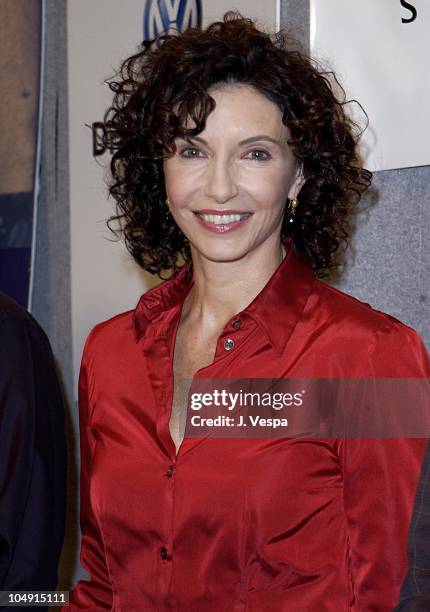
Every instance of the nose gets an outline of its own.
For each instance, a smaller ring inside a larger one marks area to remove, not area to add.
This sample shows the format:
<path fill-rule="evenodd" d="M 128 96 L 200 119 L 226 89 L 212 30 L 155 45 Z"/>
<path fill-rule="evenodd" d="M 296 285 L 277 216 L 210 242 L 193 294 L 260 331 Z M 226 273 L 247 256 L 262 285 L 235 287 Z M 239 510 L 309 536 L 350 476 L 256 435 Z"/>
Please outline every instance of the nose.
<path fill-rule="evenodd" d="M 235 173 L 230 160 L 226 157 L 219 156 L 218 158 L 213 158 L 210 162 L 207 168 L 206 183 L 206 195 L 211 198 L 220 203 L 226 202 L 236 196 L 238 192 L 237 185 L 235 179 Z"/>

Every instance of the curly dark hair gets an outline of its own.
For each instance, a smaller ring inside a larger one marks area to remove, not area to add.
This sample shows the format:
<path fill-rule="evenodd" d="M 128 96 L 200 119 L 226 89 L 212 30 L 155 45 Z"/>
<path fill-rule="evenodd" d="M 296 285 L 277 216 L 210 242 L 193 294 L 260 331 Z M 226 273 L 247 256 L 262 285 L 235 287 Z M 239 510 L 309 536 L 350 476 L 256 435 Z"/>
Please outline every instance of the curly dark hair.
<path fill-rule="evenodd" d="M 333 72 L 323 70 L 282 31 L 270 34 L 258 30 L 254 22 L 235 11 L 228 11 L 221 21 L 214 22 L 205 29 L 191 28 L 182 33 L 166 34 L 141 44 L 138 52 L 125 60 L 116 76 L 107 81 L 114 94 L 113 103 L 104 116 L 104 145 L 112 151 L 110 192 L 116 202 L 116 214 L 110 217 L 107 224 L 117 236 L 124 236 L 127 249 L 142 268 L 163 278 L 162 271 L 178 272 L 180 256 L 186 263 L 191 257 L 189 242 L 168 213 L 162 160 L 176 151 L 174 139 L 192 137 L 204 130 L 208 115 L 215 108 L 215 100 L 206 92 L 213 84 L 247 83 L 277 104 L 283 114 L 282 120 L 290 132 L 289 146 L 301 165 L 305 181 L 300 191 L 295 221 L 291 229 L 284 216 L 282 234 L 292 233 L 296 248 L 320 277 L 328 276 L 339 264 L 339 256 L 347 247 L 351 215 L 366 188 L 370 186 L 372 173 L 361 167 L 357 146 L 362 131 L 345 112 L 346 97 Z M 193 118 L 196 127 L 185 129 L 186 119 Z M 113 221 L 118 223 L 117 229 L 112 228 Z"/>

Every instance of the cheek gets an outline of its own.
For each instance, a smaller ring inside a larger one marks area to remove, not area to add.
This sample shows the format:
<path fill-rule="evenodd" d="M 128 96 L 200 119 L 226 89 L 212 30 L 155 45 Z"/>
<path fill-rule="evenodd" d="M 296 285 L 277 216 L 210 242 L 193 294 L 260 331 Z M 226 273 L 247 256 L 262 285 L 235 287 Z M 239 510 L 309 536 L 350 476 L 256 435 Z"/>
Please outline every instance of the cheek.
<path fill-rule="evenodd" d="M 192 191 L 195 183 L 190 176 L 173 161 L 165 163 L 164 170 L 165 184 L 171 200 L 175 202 L 175 204 L 179 204 L 188 197 Z"/>
<path fill-rule="evenodd" d="M 267 208 L 278 207 L 281 200 L 284 203 L 288 193 L 289 188 L 288 177 L 285 173 L 275 172 L 267 173 L 248 177 L 248 180 L 245 188 L 248 192 L 253 194 L 254 198 Z"/>

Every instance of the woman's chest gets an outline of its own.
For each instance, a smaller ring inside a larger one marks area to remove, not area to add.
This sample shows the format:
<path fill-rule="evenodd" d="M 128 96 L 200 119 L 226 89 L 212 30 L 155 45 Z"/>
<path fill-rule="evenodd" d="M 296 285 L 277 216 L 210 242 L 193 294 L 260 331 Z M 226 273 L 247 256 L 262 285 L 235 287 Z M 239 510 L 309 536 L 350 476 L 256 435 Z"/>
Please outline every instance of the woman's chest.
<path fill-rule="evenodd" d="M 95 507 L 106 520 L 126 517 L 137 528 L 154 529 L 175 511 L 176 530 L 186 529 L 192 522 L 209 517 L 220 527 L 224 524 L 233 530 L 244 520 L 259 527 L 258 537 L 269 538 L 277 531 L 296 527 L 300 531 L 314 536 L 321 525 L 316 512 L 324 522 L 333 520 L 341 512 L 343 482 L 338 458 L 330 440 L 295 440 L 284 438 L 247 439 L 185 438 L 178 455 L 172 459 L 143 431 L 141 437 L 135 435 L 122 444 L 106 435 L 99 439 L 93 456 L 92 475 L 92 497 Z"/>
<path fill-rule="evenodd" d="M 180 329 L 177 335 L 173 363 L 173 389 L 171 407 L 171 413 L 169 421 L 169 430 L 177 452 L 183 439 L 184 435 L 187 412 L 187 401 L 189 388 L 192 380 L 196 372 L 212 363 L 216 345 L 216 340 L 209 338 L 203 341 L 187 337 Z"/>

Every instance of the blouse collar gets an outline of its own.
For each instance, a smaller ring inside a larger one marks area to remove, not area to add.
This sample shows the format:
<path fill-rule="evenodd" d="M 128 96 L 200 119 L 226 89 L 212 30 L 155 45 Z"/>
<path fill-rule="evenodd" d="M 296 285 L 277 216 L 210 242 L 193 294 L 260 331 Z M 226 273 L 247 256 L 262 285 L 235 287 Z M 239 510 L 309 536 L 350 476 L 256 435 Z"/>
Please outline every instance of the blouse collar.
<path fill-rule="evenodd" d="M 282 353 L 289 338 L 302 313 L 315 281 L 315 275 L 313 270 L 299 259 L 291 236 L 281 238 L 286 250 L 286 255 L 267 283 L 251 303 L 236 316 L 247 314 L 255 320 L 278 352 Z M 142 295 L 134 312 L 134 320 L 137 342 L 141 338 L 150 322 L 172 308 L 183 302 L 194 282 L 192 260 L 183 265 L 174 277 L 157 285 Z"/>

